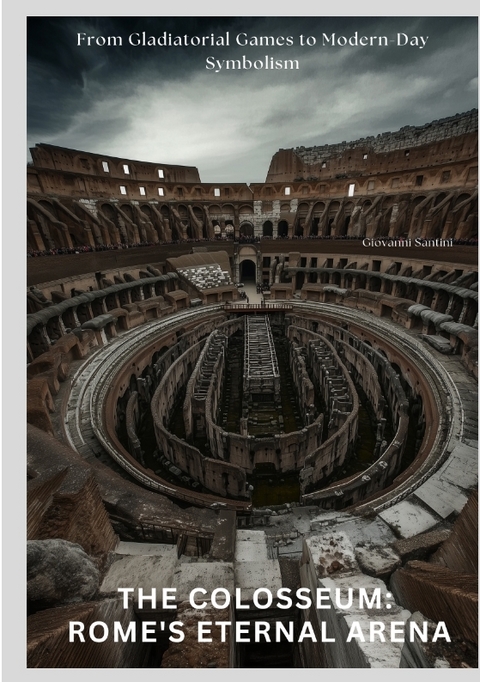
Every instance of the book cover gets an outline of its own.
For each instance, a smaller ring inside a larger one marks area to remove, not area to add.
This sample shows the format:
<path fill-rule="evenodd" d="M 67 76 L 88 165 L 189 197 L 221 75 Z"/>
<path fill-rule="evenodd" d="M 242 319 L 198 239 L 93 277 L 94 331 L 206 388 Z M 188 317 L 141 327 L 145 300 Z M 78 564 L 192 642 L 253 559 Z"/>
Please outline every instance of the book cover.
<path fill-rule="evenodd" d="M 477 335 L 478 17 L 186 16 L 28 16 L 27 21 L 27 440 L 27 668 L 138 668 L 144 676 L 156 669 L 327 668 L 478 668 Z"/>

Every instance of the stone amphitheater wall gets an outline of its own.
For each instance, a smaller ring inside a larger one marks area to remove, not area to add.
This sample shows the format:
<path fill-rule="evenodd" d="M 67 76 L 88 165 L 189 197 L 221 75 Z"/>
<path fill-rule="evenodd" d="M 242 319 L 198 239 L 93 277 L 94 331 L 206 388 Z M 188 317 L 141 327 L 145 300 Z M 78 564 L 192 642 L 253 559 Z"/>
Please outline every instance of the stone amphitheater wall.
<path fill-rule="evenodd" d="M 362 138 L 354 141 L 310 147 L 298 147 L 293 149 L 281 150 L 274 155 L 267 176 L 267 182 L 283 179 L 295 179 L 302 175 L 307 180 L 312 176 L 319 176 L 323 179 L 329 179 L 340 172 L 367 175 L 375 175 L 380 172 L 399 171 L 428 166 L 434 161 L 435 165 L 468 160 L 476 154 L 476 142 L 478 131 L 478 110 L 468 112 L 420 126 L 406 126 L 398 131 L 379 134 L 375 137 Z"/>

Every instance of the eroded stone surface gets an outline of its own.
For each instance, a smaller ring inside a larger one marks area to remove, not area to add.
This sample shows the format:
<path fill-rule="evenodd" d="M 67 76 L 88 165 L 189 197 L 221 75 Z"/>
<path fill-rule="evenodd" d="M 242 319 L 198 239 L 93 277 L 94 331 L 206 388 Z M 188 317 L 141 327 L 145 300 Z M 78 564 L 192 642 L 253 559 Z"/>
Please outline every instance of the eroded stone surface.
<path fill-rule="evenodd" d="M 365 574 L 385 579 L 397 568 L 401 565 L 401 560 L 398 554 L 389 548 L 379 548 L 368 544 L 363 547 L 357 547 L 355 550 L 355 555 L 360 567 Z"/>
<path fill-rule="evenodd" d="M 57 604 L 85 601 L 92 598 L 96 593 L 99 587 L 100 573 L 92 560 L 79 545 L 64 540 L 53 539 L 29 541 L 27 545 L 27 596 L 29 601 L 52 605 Z"/>
<path fill-rule="evenodd" d="M 212 642 L 205 641 L 199 642 L 199 625 L 201 621 L 219 622 L 232 620 L 230 610 L 220 611 L 210 606 L 200 611 L 191 608 L 188 603 L 182 603 L 178 611 L 178 620 L 183 623 L 184 641 L 180 643 L 171 643 L 162 658 L 161 668 L 226 668 L 230 667 L 229 653 L 230 639 L 229 629 L 226 629 L 226 642 L 221 642 L 221 628 L 213 626 L 205 626 L 203 638 Z"/>

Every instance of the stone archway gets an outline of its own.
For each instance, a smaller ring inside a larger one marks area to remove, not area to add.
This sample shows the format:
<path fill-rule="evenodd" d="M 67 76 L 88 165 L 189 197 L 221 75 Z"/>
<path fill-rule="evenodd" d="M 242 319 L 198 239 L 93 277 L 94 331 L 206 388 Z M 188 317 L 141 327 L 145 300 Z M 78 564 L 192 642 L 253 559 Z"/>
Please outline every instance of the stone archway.
<path fill-rule="evenodd" d="M 277 230 L 277 234 L 279 238 L 283 238 L 288 237 L 288 225 L 287 221 L 283 220 L 278 223 Z"/>
<path fill-rule="evenodd" d="M 260 256 L 259 252 L 255 246 L 249 244 L 241 247 L 238 252 L 235 265 L 236 281 L 239 282 L 243 281 L 246 274 L 249 282 L 256 283 L 259 279 L 257 275 L 259 271 L 259 260 Z M 248 264 L 244 266 L 244 263 L 251 263 L 255 269 L 252 274 L 251 268 L 252 266 Z"/>
<path fill-rule="evenodd" d="M 250 259 L 244 259 L 240 264 L 240 281 L 244 283 L 249 282 L 256 284 L 256 265 L 254 261 Z"/>
<path fill-rule="evenodd" d="M 252 237 L 253 239 L 254 234 L 254 230 L 253 225 L 249 222 L 245 222 L 241 224 L 240 229 L 240 236 L 243 237 Z"/>
<path fill-rule="evenodd" d="M 267 237 L 273 237 L 273 224 L 272 222 L 268 220 L 263 224 L 262 235 L 262 236 Z"/>

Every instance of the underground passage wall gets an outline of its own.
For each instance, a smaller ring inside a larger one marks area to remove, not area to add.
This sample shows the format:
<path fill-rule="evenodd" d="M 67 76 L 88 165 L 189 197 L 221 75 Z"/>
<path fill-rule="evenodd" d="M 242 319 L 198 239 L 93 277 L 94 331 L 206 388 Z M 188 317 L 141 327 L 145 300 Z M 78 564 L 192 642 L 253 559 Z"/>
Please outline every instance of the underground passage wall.
<path fill-rule="evenodd" d="M 363 326 L 357 313 L 351 310 L 349 322 L 340 327 L 331 321 L 333 305 L 297 302 L 290 314 L 274 313 L 288 335 L 307 358 L 315 390 L 321 394 L 326 406 L 323 414 L 310 414 L 311 422 L 298 431 L 267 438 L 228 432 L 216 423 L 225 371 L 224 351 L 215 350 L 204 391 L 203 421 L 207 447 L 203 452 L 186 438 L 171 432 L 172 407 L 178 403 L 179 395 L 188 391 L 182 413 L 189 415 L 188 400 L 192 400 L 195 376 L 200 373 L 211 341 L 220 335 L 226 340 L 244 327 L 244 313 L 230 313 L 231 321 L 221 305 L 181 311 L 147 323 L 144 334 L 141 327 L 135 327 L 132 342 L 128 330 L 110 338 L 117 339 L 118 352 L 111 353 L 107 334 L 86 327 L 83 334 L 87 341 L 102 346 L 97 353 L 98 366 L 93 377 L 87 373 L 86 378 L 92 385 L 88 407 L 95 433 L 117 462 L 126 467 L 151 488 L 160 489 L 152 457 L 164 457 L 191 480 L 209 492 L 245 500 L 242 506 L 248 506 L 247 475 L 261 462 L 272 462 L 278 471 L 299 471 L 303 489 L 309 499 L 321 500 L 321 506 L 339 508 L 366 498 L 379 491 L 399 473 L 409 420 L 410 403 L 419 406 L 415 452 L 409 452 L 411 472 L 429 457 L 435 445 L 435 435 L 449 429 L 446 396 L 442 394 L 440 377 L 434 387 L 424 373 L 433 371 L 420 353 L 413 352 L 400 330 L 395 332 L 395 343 L 372 330 L 372 324 Z M 357 434 L 358 394 L 351 377 L 355 375 L 376 420 L 375 467 L 348 483 L 349 494 L 344 503 L 341 482 L 330 492 L 312 493 L 312 488 L 331 475 L 354 451 Z M 151 410 L 158 448 L 150 447 L 150 467 L 144 468 L 145 456 L 137 431 L 139 409 L 128 403 L 133 393 L 142 401 L 143 409 Z M 41 378 L 32 372 L 44 369 L 46 360 L 32 362 L 31 377 Z M 392 425 L 391 443 L 384 439 L 385 416 Z M 200 500 L 198 491 L 180 490 L 180 496 Z M 118 436 L 123 422 L 129 437 L 122 445 Z M 299 397 L 305 379 L 311 379 L 299 373 L 297 379 Z M 77 355 L 85 354 L 85 349 L 78 343 Z M 76 378 L 81 386 L 84 379 L 79 373 Z"/>

